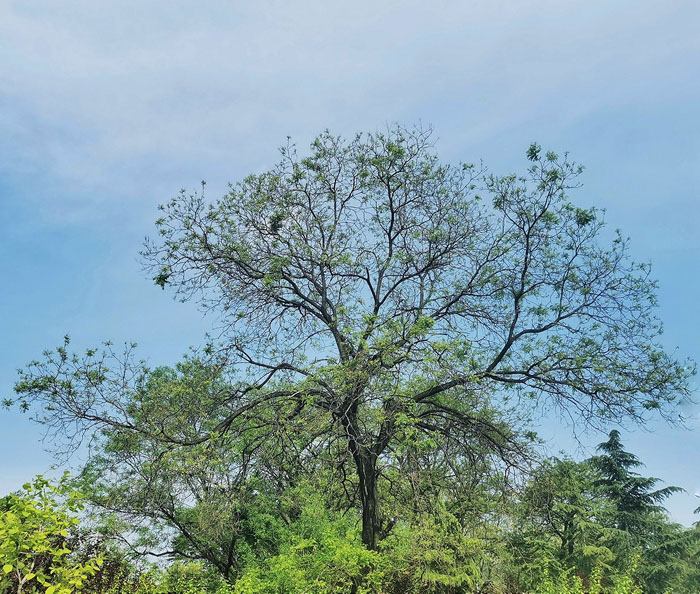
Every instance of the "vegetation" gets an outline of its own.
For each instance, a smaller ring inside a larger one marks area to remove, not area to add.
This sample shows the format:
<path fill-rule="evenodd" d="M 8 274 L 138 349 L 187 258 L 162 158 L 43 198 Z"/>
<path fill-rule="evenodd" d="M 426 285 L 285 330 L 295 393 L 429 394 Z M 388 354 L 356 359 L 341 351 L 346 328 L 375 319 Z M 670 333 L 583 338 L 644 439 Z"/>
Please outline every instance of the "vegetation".
<path fill-rule="evenodd" d="M 66 545 L 67 532 L 79 523 L 75 515 L 82 507 L 80 493 L 68 491 L 66 475 L 57 486 L 39 476 L 31 483 L 25 484 L 21 492 L 8 495 L 0 500 L 0 560 L 1 564 L 0 591 L 16 593 L 41 591 L 47 594 L 68 594 L 81 587 L 86 580 L 97 572 L 102 564 L 102 558 L 98 556 L 83 563 L 76 562 L 70 558 L 71 551 Z M 66 497 L 60 502 L 61 495 Z"/>
<path fill-rule="evenodd" d="M 91 554 L 105 555 L 103 570 L 72 585 L 87 592 L 353 593 L 696 592 L 698 532 L 670 523 L 661 505 L 675 487 L 656 489 L 657 480 L 634 474 L 640 462 L 624 449 L 616 430 L 589 461 L 541 460 L 529 420 L 533 412 L 552 409 L 595 428 L 623 418 L 642 423 L 649 413 L 673 417 L 673 402 L 688 395 L 689 366 L 672 359 L 657 343 L 661 325 L 654 316 L 655 288 L 647 266 L 631 262 L 620 234 L 605 248 L 600 239 L 604 223 L 599 212 L 574 206 L 568 196 L 583 169 L 567 158 L 530 146 L 526 174 L 498 177 L 474 165 L 445 166 L 433 155 L 429 131 L 396 128 L 384 134 L 359 135 L 349 142 L 325 132 L 312 143 L 310 156 L 301 159 L 292 145 L 282 148 L 282 161 L 269 172 L 248 177 L 215 203 L 185 192 L 162 207 L 157 239 L 147 243 L 142 255 L 157 284 L 218 314 L 222 329 L 220 339 L 190 353 L 173 367 L 152 368 L 138 359 L 134 345 L 69 352 L 69 341 L 23 369 L 16 385 L 17 402 L 45 426 L 58 452 L 69 453 L 90 437 L 90 457 L 73 484 L 89 501 L 91 529 L 73 556 L 92 568 Z M 150 570 L 142 559 L 160 560 Z"/>
<path fill-rule="evenodd" d="M 288 490 L 277 502 L 255 497 L 246 504 L 248 521 L 245 542 L 257 544 L 257 549 L 237 562 L 235 571 L 227 573 L 206 555 L 208 551 L 193 549 L 171 525 L 172 550 L 167 551 L 168 564 L 144 565 L 143 553 L 136 555 L 134 543 L 115 548 L 115 539 L 104 541 L 105 530 L 115 530 L 114 518 L 102 513 L 103 526 L 92 528 L 93 536 L 100 533 L 97 547 L 77 531 L 77 519 L 58 510 L 72 509 L 81 496 L 67 494 L 59 504 L 56 496 L 65 492 L 66 478 L 56 488 L 40 477 L 21 494 L 5 497 L 3 533 L 3 562 L 6 568 L 2 592 L 60 592 L 164 594 L 232 594 L 296 592 L 335 593 L 536 593 L 547 594 L 671 592 L 696 593 L 699 580 L 700 526 L 685 528 L 671 522 L 656 504 L 632 514 L 637 523 L 633 533 L 620 527 L 617 506 L 608 496 L 611 485 L 621 490 L 630 484 L 624 478 L 601 487 L 604 475 L 598 468 L 608 453 L 579 462 L 550 458 L 535 472 L 520 493 L 503 494 L 500 502 L 486 495 L 472 501 L 483 506 L 481 519 L 464 513 L 458 496 L 435 501 L 431 510 L 408 512 L 374 551 L 363 545 L 357 515 L 333 508 L 322 480 Z M 198 510 L 196 505 L 177 510 L 185 517 L 189 508 L 198 518 L 201 541 L 228 518 Z M 20 537 L 4 528 L 19 517 L 26 518 L 20 525 Z M 164 534 L 153 524 L 151 538 Z M 620 446 L 618 434 L 612 432 L 610 441 Z M 239 528 L 232 521 L 231 532 Z"/>

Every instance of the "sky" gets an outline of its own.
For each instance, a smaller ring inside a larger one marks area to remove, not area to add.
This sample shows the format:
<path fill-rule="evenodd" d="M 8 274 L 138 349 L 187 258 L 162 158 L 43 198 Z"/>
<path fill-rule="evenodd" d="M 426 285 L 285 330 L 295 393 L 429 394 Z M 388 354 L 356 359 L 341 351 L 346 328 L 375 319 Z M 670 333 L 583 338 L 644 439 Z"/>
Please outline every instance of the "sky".
<path fill-rule="evenodd" d="M 343 135 L 386 128 L 391 123 L 432 125 L 440 158 L 447 162 L 483 160 L 495 174 L 523 169 L 525 148 L 533 141 L 584 163 L 583 187 L 571 196 L 578 205 L 606 208 L 608 224 L 630 237 L 633 258 L 650 263 L 660 284 L 658 314 L 664 323 L 663 345 L 680 358 L 700 359 L 698 306 L 700 259 L 700 4 L 697 0 L 475 1 L 328 1 L 191 2 L 186 1 L 0 1 L 0 397 L 11 396 L 18 369 L 70 335 L 78 349 L 105 341 L 135 341 L 152 364 L 174 364 L 190 345 L 198 345 L 216 320 L 202 315 L 194 303 L 177 303 L 149 281 L 137 259 L 144 237 L 153 233 L 158 204 L 206 179 L 209 198 L 224 194 L 228 183 L 270 167 L 279 159 L 277 149 L 290 135 L 301 151 L 324 128 Z M 673 519 L 690 525 L 700 489 L 700 406 L 683 405 L 687 429 L 652 421 L 646 428 L 624 428 L 623 443 L 646 463 L 645 474 L 687 489 L 667 502 Z M 40 429 L 17 411 L 0 411 L 0 494 L 16 488 L 38 473 L 50 473 L 52 462 Z M 604 437 L 546 418 L 539 427 L 551 451 L 587 457 Z"/>

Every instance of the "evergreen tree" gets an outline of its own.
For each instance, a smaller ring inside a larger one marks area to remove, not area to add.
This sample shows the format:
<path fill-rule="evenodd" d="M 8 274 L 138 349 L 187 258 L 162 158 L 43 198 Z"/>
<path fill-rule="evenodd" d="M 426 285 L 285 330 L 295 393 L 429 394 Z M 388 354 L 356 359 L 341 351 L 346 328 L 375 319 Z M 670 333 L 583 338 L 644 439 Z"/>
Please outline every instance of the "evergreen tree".
<path fill-rule="evenodd" d="M 664 512 L 664 507 L 660 504 L 673 493 L 683 491 L 680 487 L 670 486 L 654 490 L 660 479 L 653 477 L 642 477 L 631 469 L 644 465 L 635 455 L 623 449 L 619 431 L 613 429 L 609 434 L 608 440 L 598 445 L 596 450 L 604 454 L 591 458 L 591 462 L 602 476 L 594 483 L 600 493 L 614 504 L 616 511 L 614 521 L 614 527 L 627 532 L 640 534 L 646 523 L 659 512 Z"/>

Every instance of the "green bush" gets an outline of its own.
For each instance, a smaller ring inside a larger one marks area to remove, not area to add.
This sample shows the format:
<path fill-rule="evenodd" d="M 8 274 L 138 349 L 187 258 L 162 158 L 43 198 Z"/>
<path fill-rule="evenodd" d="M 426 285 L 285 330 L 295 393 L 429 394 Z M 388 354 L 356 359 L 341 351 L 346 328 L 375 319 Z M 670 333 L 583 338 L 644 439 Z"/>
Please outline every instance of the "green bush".
<path fill-rule="evenodd" d="M 69 594 L 81 590 L 87 578 L 98 572 L 103 558 L 97 557 L 78 564 L 70 557 L 71 550 L 65 545 L 68 532 L 79 523 L 76 514 L 82 509 L 81 494 L 69 491 L 66 474 L 58 483 L 54 484 L 40 476 L 23 486 L 21 491 L 5 496 L 0 501 L 0 591 L 4 593 L 22 593 L 43 592 L 47 594 Z"/>
<path fill-rule="evenodd" d="M 408 522 L 399 523 L 377 551 L 367 550 L 361 542 L 356 518 L 346 515 L 333 515 L 317 502 L 311 502 L 303 508 L 299 517 L 290 527 L 288 538 L 280 554 L 257 566 L 249 568 L 235 584 L 235 594 L 326 594 L 355 592 L 359 594 L 459 594 L 473 591 L 478 571 L 476 561 L 479 542 L 464 536 L 462 528 L 456 518 L 444 510 L 428 518 L 423 518 L 412 524 Z"/>
<path fill-rule="evenodd" d="M 332 517 L 318 501 L 312 501 L 303 508 L 299 517 L 290 527 L 286 541 L 281 547 L 282 552 L 261 564 L 247 569 L 236 583 L 233 591 L 237 594 L 276 594 L 283 593 L 334 594 L 346 594 L 356 588 L 357 594 L 380 592 L 374 571 L 378 565 L 379 554 L 366 549 L 361 542 L 358 529 L 354 518 L 343 516 Z"/>
<path fill-rule="evenodd" d="M 438 509 L 432 515 L 420 517 L 415 523 L 400 523 L 381 545 L 381 581 L 383 585 L 382 592 L 394 594 L 455 594 L 473 591 L 479 574 L 477 560 L 479 556 L 479 541 L 465 536 L 463 528 L 454 516 L 442 509 Z"/>

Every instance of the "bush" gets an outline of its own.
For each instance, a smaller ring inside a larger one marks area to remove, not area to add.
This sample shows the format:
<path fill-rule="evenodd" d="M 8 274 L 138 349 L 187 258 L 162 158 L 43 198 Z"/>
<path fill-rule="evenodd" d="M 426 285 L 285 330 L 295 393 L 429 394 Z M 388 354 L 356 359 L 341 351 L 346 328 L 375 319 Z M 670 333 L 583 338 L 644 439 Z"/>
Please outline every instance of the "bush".
<path fill-rule="evenodd" d="M 102 564 L 102 557 L 90 559 L 83 563 L 77 563 L 71 559 L 71 550 L 65 545 L 68 532 L 79 523 L 76 515 L 82 508 L 81 495 L 68 489 L 67 474 L 55 485 L 39 475 L 32 483 L 26 483 L 19 492 L 0 498 L 0 578 L 0 592 L 35 592 L 39 588 L 47 594 L 70 594 L 82 588 L 86 579 L 96 573 Z"/>
<path fill-rule="evenodd" d="M 352 518 L 340 516 L 332 517 L 323 506 L 312 500 L 302 510 L 298 519 L 292 523 L 281 553 L 258 566 L 248 568 L 236 583 L 233 591 L 237 594 L 277 594 L 282 593 L 335 594 L 346 594 L 352 591 L 362 594 L 378 592 L 377 575 L 373 573 L 378 564 L 379 554 L 366 549 L 361 542 L 356 522 Z"/>

